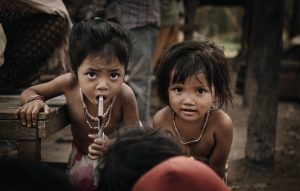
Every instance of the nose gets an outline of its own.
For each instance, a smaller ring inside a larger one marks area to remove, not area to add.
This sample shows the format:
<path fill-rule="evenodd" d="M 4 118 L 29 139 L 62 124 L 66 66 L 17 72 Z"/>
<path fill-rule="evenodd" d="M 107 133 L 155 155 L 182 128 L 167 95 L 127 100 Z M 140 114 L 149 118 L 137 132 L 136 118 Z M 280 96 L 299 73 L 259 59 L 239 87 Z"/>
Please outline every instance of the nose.
<path fill-rule="evenodd" d="M 102 80 L 104 79 L 100 80 L 99 79 L 96 89 L 99 90 L 108 90 L 108 82 L 107 84 L 106 80 Z"/>
<path fill-rule="evenodd" d="M 194 105 L 195 104 L 194 100 L 191 95 L 185 94 L 183 100 L 183 104 L 186 105 Z"/>

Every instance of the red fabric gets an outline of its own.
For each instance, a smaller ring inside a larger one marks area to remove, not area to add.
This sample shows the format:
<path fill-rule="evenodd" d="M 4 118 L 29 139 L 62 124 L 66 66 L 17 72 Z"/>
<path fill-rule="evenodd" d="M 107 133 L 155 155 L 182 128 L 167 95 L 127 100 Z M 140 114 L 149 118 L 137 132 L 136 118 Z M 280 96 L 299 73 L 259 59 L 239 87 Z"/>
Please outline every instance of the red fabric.
<path fill-rule="evenodd" d="M 153 168 L 145 174 L 137 181 L 132 190 L 133 191 L 165 191 L 169 190 L 174 191 L 222 191 L 227 191 L 231 190 L 227 186 L 215 172 L 203 163 L 187 157 L 179 156 L 181 157 L 174 157 L 163 162 Z"/>
<path fill-rule="evenodd" d="M 88 156 L 83 153 L 79 150 L 75 144 L 72 145 L 72 150 L 70 156 L 69 163 L 71 164 L 70 168 L 67 173 L 68 173 L 71 179 L 73 186 L 74 191 L 96 191 L 97 189 L 97 184 L 98 178 L 95 173 L 95 168 L 97 161 L 92 160 L 88 158 Z"/>

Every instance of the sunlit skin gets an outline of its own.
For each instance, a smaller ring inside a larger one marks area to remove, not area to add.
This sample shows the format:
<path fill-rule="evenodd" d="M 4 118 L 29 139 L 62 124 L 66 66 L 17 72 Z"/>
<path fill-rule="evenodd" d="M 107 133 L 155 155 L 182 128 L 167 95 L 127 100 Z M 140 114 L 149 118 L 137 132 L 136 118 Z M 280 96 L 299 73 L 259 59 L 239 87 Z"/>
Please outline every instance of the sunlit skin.
<path fill-rule="evenodd" d="M 32 95 L 41 95 L 48 99 L 63 94 L 66 99 L 71 125 L 73 140 L 78 147 L 92 159 L 100 158 L 105 150 L 109 138 L 105 136 L 105 139 L 97 138 L 97 130 L 93 130 L 87 125 L 83 110 L 83 106 L 79 91 L 80 87 L 83 94 L 83 98 L 88 110 L 93 116 L 97 116 L 98 106 L 98 100 L 99 96 L 104 96 L 104 111 L 106 111 L 115 95 L 116 96 L 111 115 L 111 120 L 104 132 L 108 136 L 115 132 L 115 130 L 121 126 L 128 126 L 132 124 L 138 124 L 139 120 L 135 96 L 131 88 L 123 82 L 125 71 L 124 66 L 116 59 L 108 59 L 105 57 L 89 57 L 82 62 L 77 71 L 78 80 L 73 78 L 71 73 L 64 74 L 49 82 L 41 84 L 28 88 L 22 93 L 20 98 L 23 104 Z M 22 106 L 16 110 L 16 114 L 26 126 L 31 127 L 36 126 L 32 124 L 37 124 L 37 115 L 39 111 L 49 112 L 49 106 L 40 100 L 36 100 Z M 98 122 L 90 121 L 90 123 L 93 127 L 97 127 Z M 103 122 L 105 125 L 109 117 L 105 117 Z"/>
<path fill-rule="evenodd" d="M 176 139 L 179 139 L 175 132 L 173 124 L 173 112 L 175 112 L 175 119 L 176 126 L 180 134 L 182 141 L 189 141 L 197 139 L 201 132 L 208 110 L 213 107 L 214 102 L 217 98 L 215 95 L 214 86 L 210 87 L 208 84 L 204 74 L 200 71 L 197 75 L 193 75 L 185 79 L 184 83 L 172 83 L 173 79 L 173 72 L 170 76 L 170 85 L 168 89 L 169 101 L 170 106 L 166 106 L 155 114 L 153 120 L 153 126 L 156 128 L 162 127 L 168 129 Z M 210 114 L 205 132 L 202 138 L 199 142 L 185 145 L 189 156 L 199 159 L 199 157 L 205 157 L 208 161 L 209 166 L 223 178 L 225 167 L 230 150 L 232 139 L 232 123 L 230 117 L 224 112 L 222 110 L 212 109 Z"/>

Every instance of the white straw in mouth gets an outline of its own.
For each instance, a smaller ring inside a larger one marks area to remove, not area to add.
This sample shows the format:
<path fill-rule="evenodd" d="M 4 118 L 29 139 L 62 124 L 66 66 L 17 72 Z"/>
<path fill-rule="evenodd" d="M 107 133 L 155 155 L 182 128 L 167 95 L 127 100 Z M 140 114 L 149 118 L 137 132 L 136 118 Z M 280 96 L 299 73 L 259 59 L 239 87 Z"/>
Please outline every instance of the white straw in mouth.
<path fill-rule="evenodd" d="M 99 121 L 98 122 L 98 127 L 99 131 L 98 133 L 98 137 L 103 137 L 103 109 L 104 111 L 103 106 L 104 108 L 103 100 L 103 96 L 101 96 L 99 97 L 98 108 L 98 117 Z"/>
<path fill-rule="evenodd" d="M 101 96 L 99 97 L 98 110 L 98 116 L 103 116 L 103 105 L 104 107 L 103 102 L 103 96 Z"/>

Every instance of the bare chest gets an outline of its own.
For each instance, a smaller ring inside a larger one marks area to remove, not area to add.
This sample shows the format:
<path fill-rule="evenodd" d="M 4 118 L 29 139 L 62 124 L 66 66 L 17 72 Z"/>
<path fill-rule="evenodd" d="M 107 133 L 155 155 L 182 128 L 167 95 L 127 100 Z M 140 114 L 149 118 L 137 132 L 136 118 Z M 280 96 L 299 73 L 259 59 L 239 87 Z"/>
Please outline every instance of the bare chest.
<path fill-rule="evenodd" d="M 203 157 L 209 159 L 211 154 L 212 154 L 215 144 L 214 132 L 213 129 L 210 129 L 210 126 L 207 126 L 203 132 L 201 130 L 203 129 L 186 131 L 185 132 L 181 129 L 176 128 L 176 125 L 175 127 L 173 123 L 169 128 L 172 133 L 173 137 L 179 141 L 185 148 L 187 153 L 189 156 L 193 156 L 195 158 Z"/>

